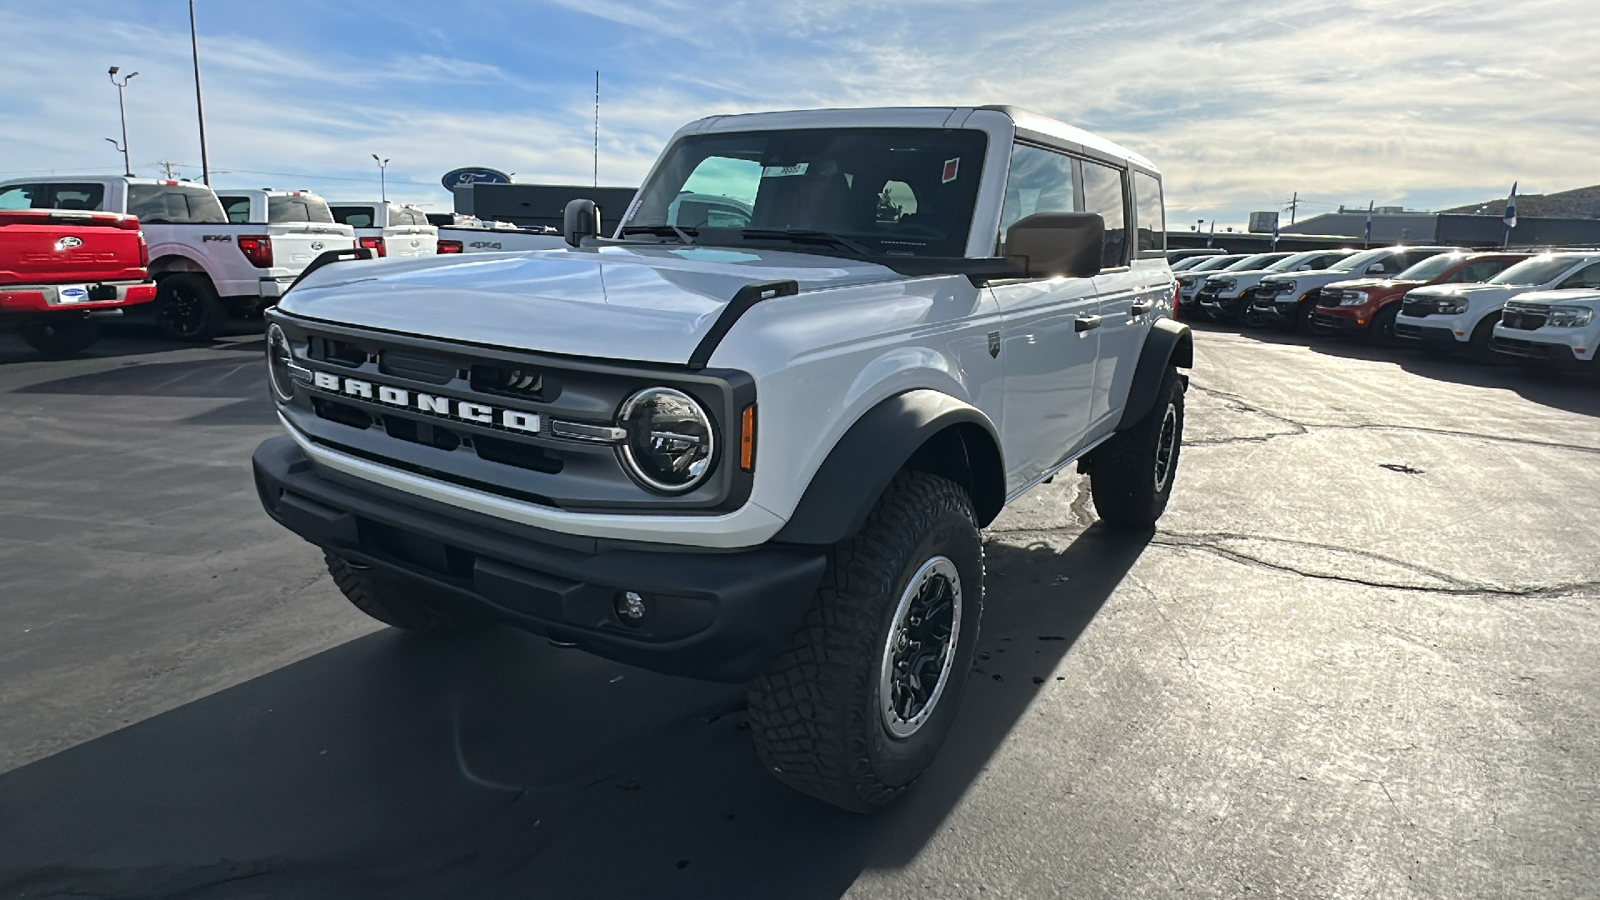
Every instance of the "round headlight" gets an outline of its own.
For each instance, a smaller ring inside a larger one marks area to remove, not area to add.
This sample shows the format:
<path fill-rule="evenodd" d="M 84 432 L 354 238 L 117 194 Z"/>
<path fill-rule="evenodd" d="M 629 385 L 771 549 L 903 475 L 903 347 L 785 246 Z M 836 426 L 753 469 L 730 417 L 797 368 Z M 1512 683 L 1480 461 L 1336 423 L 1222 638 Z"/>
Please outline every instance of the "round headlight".
<path fill-rule="evenodd" d="M 631 395 L 619 411 L 619 423 L 626 433 L 621 449 L 621 455 L 630 474 L 644 486 L 664 493 L 680 493 L 690 490 L 702 482 L 710 472 L 715 450 L 714 430 L 710 417 L 695 400 L 683 392 L 666 388 L 648 388 Z"/>
<path fill-rule="evenodd" d="M 295 382 L 291 371 L 295 366 L 288 338 L 280 326 L 273 324 L 268 328 L 266 337 L 269 381 L 275 397 L 286 403 L 294 398 Z"/>

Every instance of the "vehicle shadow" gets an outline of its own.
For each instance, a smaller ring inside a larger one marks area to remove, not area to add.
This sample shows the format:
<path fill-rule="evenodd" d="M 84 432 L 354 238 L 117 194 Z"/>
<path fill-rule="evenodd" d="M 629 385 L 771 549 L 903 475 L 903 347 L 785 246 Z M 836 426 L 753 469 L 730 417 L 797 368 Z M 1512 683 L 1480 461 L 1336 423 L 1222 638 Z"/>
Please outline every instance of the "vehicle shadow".
<path fill-rule="evenodd" d="M 1600 418 L 1600 366 L 1590 366 L 1595 372 L 1574 371 L 1570 369 L 1528 370 L 1509 358 L 1502 362 L 1480 363 L 1464 355 L 1437 355 L 1415 347 L 1379 347 L 1354 338 L 1337 335 L 1306 336 L 1273 328 L 1237 328 L 1217 323 L 1189 321 L 1196 331 L 1232 333 L 1263 343 L 1306 346 L 1313 352 L 1330 357 L 1391 363 L 1412 374 L 1432 380 L 1470 386 L 1509 390 L 1531 402 L 1568 412 Z"/>
<path fill-rule="evenodd" d="M 244 352 L 264 353 L 264 338 L 248 340 L 249 336 L 261 334 L 260 322 L 232 322 L 220 339 L 204 343 L 190 343 L 175 341 L 163 336 L 154 325 L 137 321 L 108 323 L 101 327 L 100 337 L 84 351 L 69 358 L 73 360 L 148 356 L 169 351 L 200 348 L 209 348 L 224 352 Z M 47 357 L 39 353 L 14 334 L 0 332 L 0 365 L 47 361 Z"/>
<path fill-rule="evenodd" d="M 658 676 L 558 648 L 507 629 L 442 641 L 380 631 L 0 776 L 0 886 L 11 896 L 221 897 L 316 896 L 451 897 L 840 897 L 865 869 L 903 867 L 925 846 L 1041 690 L 1072 689 L 1049 676 L 1141 555 L 1149 539 L 1095 525 L 1064 549 L 988 543 L 989 599 L 979 664 L 945 753 L 923 782 L 888 811 L 868 817 L 844 813 L 786 789 L 764 772 L 748 742 L 741 687 Z"/>

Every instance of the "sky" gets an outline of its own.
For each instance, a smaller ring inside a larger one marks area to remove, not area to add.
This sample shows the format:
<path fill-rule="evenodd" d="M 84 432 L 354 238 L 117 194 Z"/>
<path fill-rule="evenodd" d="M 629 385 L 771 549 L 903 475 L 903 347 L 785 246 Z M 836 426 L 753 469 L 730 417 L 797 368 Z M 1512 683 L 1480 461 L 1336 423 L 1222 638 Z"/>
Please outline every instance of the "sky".
<path fill-rule="evenodd" d="M 599 182 L 635 186 L 675 129 L 703 115 L 817 107 L 1014 104 L 1107 136 L 1152 159 L 1163 171 L 1171 227 L 1215 219 L 1219 226 L 1242 225 L 1249 211 L 1280 209 L 1298 191 L 1301 219 L 1348 204 L 1436 209 L 1505 196 L 1515 179 L 1522 193 L 1546 193 L 1600 182 L 1600 16 L 1595 0 L 1186 0 L 1182 2 L 1055 0 L 809 0 L 790 4 L 749 0 L 458 0 L 453 3 L 195 0 L 209 158 L 214 186 L 312 189 L 331 200 L 377 199 L 381 188 L 374 152 L 387 159 L 389 198 L 440 211 L 451 206 L 439 176 L 458 165 L 498 167 L 520 182 L 590 183 L 595 173 L 594 72 L 600 70 Z M 136 174 L 160 175 L 162 159 L 198 179 L 200 158 L 186 3 L 181 0 L 0 1 L 0 177 L 121 171 L 117 95 L 105 68 L 139 72 L 126 89 L 129 149 Z"/>

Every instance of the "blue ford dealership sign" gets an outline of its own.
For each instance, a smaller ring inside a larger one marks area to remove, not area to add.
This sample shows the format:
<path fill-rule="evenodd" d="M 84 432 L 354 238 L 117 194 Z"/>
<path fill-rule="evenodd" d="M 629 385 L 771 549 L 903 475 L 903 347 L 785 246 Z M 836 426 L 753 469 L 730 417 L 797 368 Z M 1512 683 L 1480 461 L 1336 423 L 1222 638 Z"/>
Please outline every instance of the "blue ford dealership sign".
<path fill-rule="evenodd" d="M 452 190 L 457 186 L 470 184 L 487 183 L 507 184 L 511 183 L 510 177 L 504 173 L 493 169 L 478 167 L 465 167 L 456 169 L 446 173 L 441 180 L 442 185 L 448 190 Z"/>

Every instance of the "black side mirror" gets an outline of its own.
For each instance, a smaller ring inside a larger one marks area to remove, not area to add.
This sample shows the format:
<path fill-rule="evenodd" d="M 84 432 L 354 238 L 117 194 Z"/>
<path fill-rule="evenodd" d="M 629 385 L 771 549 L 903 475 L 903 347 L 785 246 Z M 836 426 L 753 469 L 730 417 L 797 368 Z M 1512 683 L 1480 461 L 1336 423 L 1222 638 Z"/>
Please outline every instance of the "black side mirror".
<path fill-rule="evenodd" d="M 1005 238 L 1005 256 L 1019 259 L 1029 278 L 1065 276 L 1070 277 L 1092 277 L 1102 270 L 1105 248 L 1105 228 L 1103 216 L 1095 213 L 1038 213 L 1018 221 L 1007 230 Z"/>
<path fill-rule="evenodd" d="M 580 247 L 583 238 L 598 236 L 601 228 L 599 209 L 592 200 L 581 198 L 570 200 L 564 209 L 563 222 L 563 231 L 566 242 L 573 247 Z"/>

